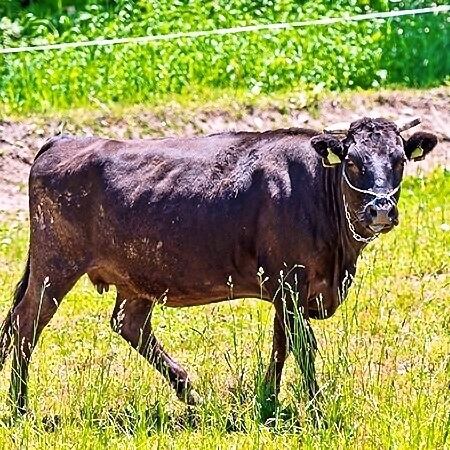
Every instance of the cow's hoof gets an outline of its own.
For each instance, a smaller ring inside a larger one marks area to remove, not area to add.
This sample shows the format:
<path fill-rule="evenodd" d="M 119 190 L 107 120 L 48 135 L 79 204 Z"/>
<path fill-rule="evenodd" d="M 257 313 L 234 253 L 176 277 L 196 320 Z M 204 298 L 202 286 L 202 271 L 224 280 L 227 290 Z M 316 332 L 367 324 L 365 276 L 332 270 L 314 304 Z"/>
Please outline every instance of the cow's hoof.
<path fill-rule="evenodd" d="M 20 422 L 25 419 L 32 421 L 35 421 L 35 416 L 33 412 L 23 407 L 14 406 L 12 410 L 11 419 L 11 424 L 14 425 Z"/>
<path fill-rule="evenodd" d="M 61 423 L 61 419 L 59 415 L 56 415 L 52 416 L 44 416 L 42 420 L 42 424 L 45 431 L 49 433 L 51 432 L 55 432 L 59 427 Z"/>
<path fill-rule="evenodd" d="M 190 388 L 187 392 L 185 392 L 182 398 L 183 401 L 189 406 L 198 406 L 202 404 L 203 404 L 204 400 L 203 399 L 195 390 L 195 389 Z"/>

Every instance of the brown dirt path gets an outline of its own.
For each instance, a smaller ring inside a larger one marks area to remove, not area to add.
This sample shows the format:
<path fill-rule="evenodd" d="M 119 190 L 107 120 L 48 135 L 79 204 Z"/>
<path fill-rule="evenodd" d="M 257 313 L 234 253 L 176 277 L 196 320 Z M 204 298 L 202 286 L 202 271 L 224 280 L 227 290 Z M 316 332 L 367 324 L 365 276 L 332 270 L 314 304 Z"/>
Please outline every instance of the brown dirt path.
<path fill-rule="evenodd" d="M 83 113 L 74 111 L 64 117 L 66 133 L 81 135 L 96 135 L 120 138 L 133 138 L 172 135 L 176 134 L 183 135 L 205 134 L 227 130 L 261 130 L 295 126 L 321 129 L 325 126 L 338 122 L 349 122 L 363 116 L 380 117 L 395 119 L 421 116 L 423 123 L 417 128 L 436 132 L 440 141 L 437 149 L 424 162 L 408 165 L 407 174 L 431 170 L 438 165 L 450 165 L 450 87 L 444 87 L 426 91 L 387 91 L 379 93 L 356 93 L 330 96 L 308 109 L 304 108 L 305 100 L 303 94 L 295 94 L 282 100 L 267 101 L 263 106 L 248 106 L 237 103 L 227 108 L 201 107 L 189 108 L 173 103 L 157 110 L 135 107 L 118 113 L 111 112 L 104 106 L 96 112 Z M 33 157 L 45 140 L 57 131 L 60 119 L 40 117 L 17 120 L 0 120 L 0 217 L 27 211 L 27 179 Z"/>

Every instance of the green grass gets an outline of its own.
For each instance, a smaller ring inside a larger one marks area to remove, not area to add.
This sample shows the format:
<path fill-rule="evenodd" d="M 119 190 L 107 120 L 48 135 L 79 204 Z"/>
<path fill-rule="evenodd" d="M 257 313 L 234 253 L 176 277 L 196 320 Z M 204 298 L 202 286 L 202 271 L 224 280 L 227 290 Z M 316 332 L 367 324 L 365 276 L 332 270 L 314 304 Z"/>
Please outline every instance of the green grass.
<path fill-rule="evenodd" d="M 262 426 L 258 420 L 258 403 L 255 397 L 259 376 L 265 369 L 270 348 L 272 313 L 270 306 L 252 299 L 219 305 L 173 310 L 158 307 L 154 319 L 157 335 L 173 355 L 189 368 L 206 403 L 190 414 L 158 374 L 109 329 L 109 318 L 114 302 L 114 292 L 100 297 L 85 277 L 68 296 L 43 334 L 33 358 L 30 380 L 30 405 L 33 415 L 12 426 L 0 425 L 1 448 L 172 448 L 176 449 L 255 448 L 356 448 L 443 449 L 449 447 L 450 306 L 448 302 L 449 281 L 448 268 L 450 241 L 448 200 L 450 196 L 449 173 L 439 170 L 423 178 L 408 178 L 404 183 L 401 202 L 400 227 L 369 245 L 358 266 L 358 275 L 348 298 L 332 319 L 313 323 L 319 343 L 318 374 L 325 393 L 324 413 L 330 427 L 316 430 L 306 414 L 299 373 L 292 357 L 288 360 L 281 397 L 283 407 L 272 426 Z M 6 313 L 14 286 L 20 276 L 27 246 L 27 224 L 9 219 L 0 226 L 0 263 L 1 317 Z M 10 363 L 0 376 L 0 416 L 10 416 L 6 405 Z M 59 424 L 51 423 L 56 415 Z"/>
<path fill-rule="evenodd" d="M 40 112 L 87 106 L 100 102 L 110 105 L 116 103 L 129 105 L 152 101 L 175 94 L 187 95 L 192 91 L 229 89 L 238 92 L 268 93 L 293 90 L 311 91 L 315 89 L 337 90 L 377 88 L 384 86 L 426 87 L 439 85 L 449 81 L 450 59 L 445 57 L 449 43 L 448 14 L 403 17 L 384 21 L 377 20 L 272 31 L 267 31 L 156 42 L 146 45 L 124 45 L 84 48 L 60 51 L 0 55 L 0 114 Z M 35 1 L 27 10 L 17 7 L 18 0 L 5 0 L 0 6 L 0 45 L 4 47 L 110 38 L 163 34 L 182 31 L 208 30 L 239 26 L 346 16 L 369 12 L 414 8 L 446 3 L 445 0 L 405 0 L 400 2 L 356 0 L 331 1 L 327 0 L 282 0 L 207 0 L 163 0 L 77 1 L 74 9 L 67 9 L 67 2 L 59 0 Z"/>

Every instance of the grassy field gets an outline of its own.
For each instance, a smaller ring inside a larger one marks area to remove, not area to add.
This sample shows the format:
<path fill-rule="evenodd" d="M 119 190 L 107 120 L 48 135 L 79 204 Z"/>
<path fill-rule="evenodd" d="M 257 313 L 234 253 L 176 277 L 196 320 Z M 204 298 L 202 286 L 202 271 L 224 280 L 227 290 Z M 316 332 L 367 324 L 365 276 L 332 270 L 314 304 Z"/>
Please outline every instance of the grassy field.
<path fill-rule="evenodd" d="M 73 49 L 68 50 L 0 55 L 0 114 L 21 114 L 84 107 L 99 103 L 127 105 L 158 101 L 174 94 L 188 95 L 202 90 L 233 90 L 237 92 L 268 93 L 293 91 L 365 89 L 383 86 L 426 87 L 448 83 L 450 79 L 450 59 L 446 57 L 449 39 L 448 13 L 413 15 L 386 20 L 374 20 L 271 31 L 266 31 L 155 42 L 147 45 L 122 45 Z M 226 28 L 231 27 L 282 22 L 291 22 L 407 9 L 446 4 L 446 0 L 405 0 L 399 1 L 377 0 L 341 0 L 337 2 L 326 0 L 193 0 L 161 1 L 135 0 L 43 0 L 31 2 L 30 7 L 20 7 L 20 0 L 0 0 L 0 47 L 30 46 L 105 38 L 118 38 Z"/>
<path fill-rule="evenodd" d="M 261 421 L 260 385 L 268 362 L 273 314 L 271 306 L 254 299 L 174 311 L 160 306 L 153 316 L 156 333 L 169 352 L 189 369 L 205 402 L 193 411 L 178 401 L 168 384 L 119 337 L 110 330 L 109 319 L 115 300 L 115 292 L 100 296 L 86 278 L 81 279 L 44 332 L 33 358 L 30 374 L 30 415 L 12 425 L 7 404 L 10 360 L 0 376 L 0 449 L 96 448 L 172 448 L 176 449 L 255 448 L 381 448 L 442 449 L 450 447 L 450 317 L 448 264 L 450 243 L 450 174 L 441 169 L 425 177 L 405 180 L 401 203 L 401 224 L 394 232 L 369 245 L 359 263 L 358 274 L 348 299 L 331 320 L 313 323 L 319 343 L 318 372 L 324 395 L 323 413 L 328 426 L 317 429 L 308 415 L 298 367 L 293 357 L 288 360 L 277 416 L 267 424 Z M 262 97 L 269 107 L 286 114 L 288 103 L 293 110 L 315 110 L 324 92 L 397 86 L 410 87 L 450 84 L 450 59 L 444 57 L 449 38 L 448 13 L 289 30 L 161 42 L 144 46 L 131 45 L 0 56 L 0 118 L 39 114 L 54 117 L 55 123 L 66 116 L 80 128 L 87 121 L 91 130 L 132 136 L 137 130 L 153 135 L 199 125 L 182 107 L 209 103 L 203 118 L 229 108 L 236 119 L 257 107 Z M 19 0 L 0 0 L 0 47 L 9 47 L 220 28 L 253 24 L 312 19 L 427 6 L 446 1 L 329 0 L 188 0 L 43 0 L 21 8 Z M 0 318 L 4 317 L 11 302 L 13 289 L 22 272 L 27 248 L 28 224 L 12 216 L 0 223 Z M 150 105 L 154 114 L 140 114 L 142 105 Z M 90 118 L 91 109 L 98 109 L 99 120 Z M 131 104 L 135 114 L 123 121 Z"/>
<path fill-rule="evenodd" d="M 259 422 L 258 384 L 267 362 L 271 336 L 272 311 L 269 305 L 252 299 L 219 305 L 176 310 L 161 307 L 155 313 L 155 326 L 159 337 L 172 354 L 189 368 L 206 403 L 194 411 L 188 411 L 158 374 L 109 329 L 109 318 L 114 302 L 114 293 L 100 296 L 84 277 L 67 297 L 41 338 L 31 366 L 30 401 L 32 415 L 12 426 L 8 424 L 9 411 L 6 405 L 10 364 L 5 367 L 0 379 L 0 448 L 112 448 L 172 448 L 176 449 L 255 448 L 382 448 L 441 449 L 449 447 L 450 316 L 448 262 L 450 241 L 448 200 L 450 196 L 450 175 L 441 169 L 424 178 L 408 178 L 404 184 L 401 202 L 400 227 L 368 246 L 360 262 L 358 275 L 349 297 L 332 319 L 314 323 L 320 349 L 317 365 L 325 396 L 323 408 L 328 427 L 316 429 L 306 414 L 299 374 L 293 358 L 289 359 L 282 389 L 282 405 L 274 422 L 264 425 Z M 28 224 L 10 219 L 0 225 L 0 313 L 3 318 L 9 305 L 14 286 L 20 276 L 27 246 Z"/>

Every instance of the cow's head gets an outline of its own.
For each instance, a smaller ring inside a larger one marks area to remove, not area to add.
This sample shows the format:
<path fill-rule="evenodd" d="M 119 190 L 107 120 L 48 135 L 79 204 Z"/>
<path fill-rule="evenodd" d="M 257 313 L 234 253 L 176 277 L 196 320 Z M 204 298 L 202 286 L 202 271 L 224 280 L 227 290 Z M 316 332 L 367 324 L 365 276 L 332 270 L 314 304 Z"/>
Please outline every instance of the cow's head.
<path fill-rule="evenodd" d="M 341 171 L 342 194 L 346 217 L 354 237 L 364 241 L 369 240 L 379 233 L 388 231 L 398 224 L 397 200 L 405 162 L 409 160 L 416 161 L 421 160 L 437 145 L 437 138 L 434 134 L 423 132 L 415 132 L 407 141 L 399 134 L 409 125 L 398 126 L 393 122 L 380 118 L 376 119 L 364 118 L 351 123 L 343 139 L 338 139 L 335 135 L 328 133 L 317 135 L 311 139 L 311 145 L 322 158 L 324 166 Z M 417 120 L 408 127 L 418 124 L 421 120 Z"/>

